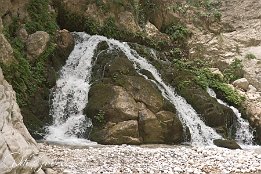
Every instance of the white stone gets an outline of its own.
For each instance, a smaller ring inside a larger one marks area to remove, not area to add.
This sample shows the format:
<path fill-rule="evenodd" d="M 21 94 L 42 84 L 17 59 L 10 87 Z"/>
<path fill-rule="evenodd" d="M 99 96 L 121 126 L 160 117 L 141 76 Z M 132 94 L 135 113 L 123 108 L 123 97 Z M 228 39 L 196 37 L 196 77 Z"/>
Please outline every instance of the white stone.
<path fill-rule="evenodd" d="M 37 57 L 42 54 L 45 50 L 50 39 L 50 37 L 48 33 L 43 31 L 37 31 L 29 36 L 26 42 L 26 46 L 27 50 L 28 58 L 32 59 Z"/>
<path fill-rule="evenodd" d="M 242 78 L 237 80 L 236 80 L 232 83 L 234 87 L 241 89 L 245 91 L 249 90 L 248 89 L 249 83 L 247 79 L 246 78 Z"/>

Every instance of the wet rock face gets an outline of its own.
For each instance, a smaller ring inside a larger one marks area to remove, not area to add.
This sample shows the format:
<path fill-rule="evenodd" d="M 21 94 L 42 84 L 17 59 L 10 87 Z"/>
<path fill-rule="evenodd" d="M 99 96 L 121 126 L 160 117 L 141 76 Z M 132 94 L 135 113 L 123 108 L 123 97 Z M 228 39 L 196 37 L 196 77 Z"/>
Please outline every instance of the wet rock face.
<path fill-rule="evenodd" d="M 182 141 L 183 133 L 183 128 L 181 123 L 175 114 L 175 108 L 168 106 L 170 105 L 162 96 L 160 92 L 155 85 L 136 73 L 133 65 L 120 51 L 106 52 L 99 53 L 97 50 L 98 57 L 96 63 L 96 64 L 93 68 L 92 78 L 94 82 L 89 93 L 89 100 L 85 111 L 86 115 L 92 119 L 94 127 L 91 133 L 91 139 L 103 144 L 132 144 L 155 143 L 178 143 Z"/>
<path fill-rule="evenodd" d="M 193 81 L 193 75 L 186 71 L 180 69 L 176 67 L 172 67 L 170 71 L 171 73 L 167 72 L 164 74 L 166 81 L 177 89 L 177 93 L 186 99 L 188 103 L 192 105 L 192 106 L 197 112 L 205 123 L 207 125 L 218 130 L 223 136 L 227 136 L 229 134 L 228 130 L 233 126 L 233 122 L 236 121 L 235 115 L 231 109 L 227 107 L 220 104 L 213 98 L 202 88 Z"/>
<path fill-rule="evenodd" d="M 0 130 L 1 128 L 0 137 L 0 170 L 2 174 L 11 173 L 15 173 L 28 174 L 33 173 L 44 165 L 44 166 L 48 164 L 48 159 L 42 154 L 39 151 L 36 143 L 27 130 L 23 122 L 23 119 L 16 101 L 15 93 L 12 88 L 4 78 L 0 67 Z M 39 172 L 44 172 L 40 168 Z"/>

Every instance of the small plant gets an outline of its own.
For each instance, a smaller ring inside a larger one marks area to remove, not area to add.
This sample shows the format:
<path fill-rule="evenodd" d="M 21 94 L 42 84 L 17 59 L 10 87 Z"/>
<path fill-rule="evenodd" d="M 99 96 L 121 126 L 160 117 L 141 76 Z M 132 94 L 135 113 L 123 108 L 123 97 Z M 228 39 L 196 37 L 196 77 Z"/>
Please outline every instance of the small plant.
<path fill-rule="evenodd" d="M 245 58 L 249 60 L 254 59 L 256 59 L 256 56 L 254 54 L 250 53 L 249 53 L 245 55 Z"/>
<path fill-rule="evenodd" d="M 179 25 L 171 25 L 171 26 L 166 28 L 165 31 L 165 33 L 169 35 L 174 40 L 185 40 L 189 37 L 191 33 L 185 26 Z"/>
<path fill-rule="evenodd" d="M 187 88 L 191 83 L 191 81 L 189 80 L 185 80 L 183 81 L 178 85 L 177 89 L 180 90 Z"/>
<path fill-rule="evenodd" d="M 225 82 L 229 83 L 237 79 L 242 77 L 243 75 L 243 65 L 241 63 L 242 61 L 238 59 L 235 59 L 230 65 L 229 67 L 225 69 L 223 73 L 224 75 Z"/>
<path fill-rule="evenodd" d="M 105 117 L 104 119 L 105 112 L 103 110 L 99 110 L 99 113 L 98 111 L 97 115 L 94 116 L 94 119 L 99 123 L 104 123 L 105 121 Z"/>

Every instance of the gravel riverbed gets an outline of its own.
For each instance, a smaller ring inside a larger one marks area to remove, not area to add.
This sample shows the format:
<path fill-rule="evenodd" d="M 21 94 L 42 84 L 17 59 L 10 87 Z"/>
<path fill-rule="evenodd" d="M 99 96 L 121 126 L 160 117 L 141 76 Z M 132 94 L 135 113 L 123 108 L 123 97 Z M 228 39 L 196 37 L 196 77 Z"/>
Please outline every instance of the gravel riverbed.
<path fill-rule="evenodd" d="M 41 143 L 39 145 L 42 151 L 46 153 L 53 161 L 54 168 L 58 173 L 71 174 L 94 174 L 99 173 L 108 174 L 127 173 L 125 174 L 134 173 L 186 173 L 202 174 L 207 173 L 215 174 L 238 173 L 261 173 L 261 152 L 260 148 L 255 148 L 247 150 L 229 150 L 224 148 L 210 147 L 171 146 L 163 145 L 131 146 L 127 145 L 115 146 L 103 146 L 99 145 L 87 147 L 79 147 L 52 145 Z"/>

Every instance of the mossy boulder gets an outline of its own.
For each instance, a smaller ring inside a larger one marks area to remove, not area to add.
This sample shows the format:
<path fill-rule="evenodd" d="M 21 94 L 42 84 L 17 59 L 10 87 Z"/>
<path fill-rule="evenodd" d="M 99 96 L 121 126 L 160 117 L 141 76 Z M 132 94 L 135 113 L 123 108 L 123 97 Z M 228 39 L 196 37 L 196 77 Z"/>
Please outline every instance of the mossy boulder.
<path fill-rule="evenodd" d="M 170 72 L 165 73 L 164 76 L 168 83 L 175 87 L 178 94 L 179 94 L 186 99 L 188 103 L 192 105 L 206 125 L 217 129 L 221 133 L 225 136 L 229 135 L 229 130 L 233 124 L 236 120 L 235 115 L 231 109 L 217 102 L 217 100 L 211 97 L 207 92 L 207 91 L 197 84 L 195 80 L 196 77 L 194 75 L 187 71 L 174 66 L 173 66 Z"/>

